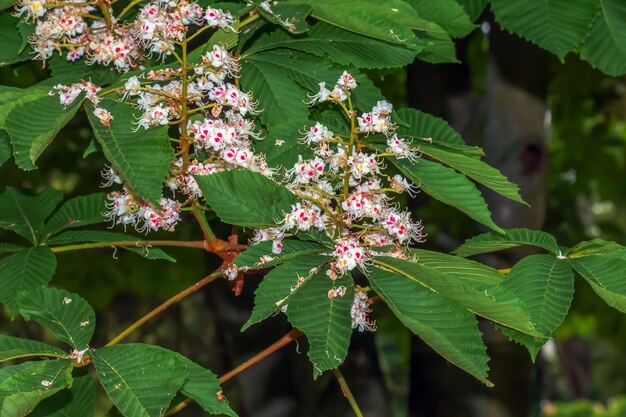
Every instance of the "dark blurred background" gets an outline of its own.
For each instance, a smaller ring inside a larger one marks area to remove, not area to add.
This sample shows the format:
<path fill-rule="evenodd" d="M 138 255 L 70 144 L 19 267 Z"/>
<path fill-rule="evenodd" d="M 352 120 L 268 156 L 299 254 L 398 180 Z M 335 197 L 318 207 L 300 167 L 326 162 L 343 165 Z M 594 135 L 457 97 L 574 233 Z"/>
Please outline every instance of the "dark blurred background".
<path fill-rule="evenodd" d="M 401 71 L 370 75 L 396 107 L 411 106 L 448 120 L 469 143 L 484 147 L 488 161 L 520 186 L 531 209 L 483 190 L 496 222 L 503 227 L 541 228 L 555 235 L 560 243 L 571 246 L 580 241 L 597 237 L 626 244 L 626 79 L 607 77 L 572 56 L 563 63 L 528 43 L 501 31 L 487 14 L 474 34 L 456 43 L 460 63 L 440 65 L 416 63 Z M 427 417 L 626 416 L 626 340 L 626 317 L 602 303 L 584 281 L 578 280 L 572 311 L 533 364 L 524 349 L 507 341 L 489 322 L 480 323 L 492 360 L 490 378 L 496 385 L 489 390 L 440 357 L 398 323 L 383 305 L 374 306 L 379 332 L 353 335 L 350 353 L 342 369 L 366 417 Z M 178 262 L 147 260 L 129 252 L 102 249 L 58 254 L 59 265 L 52 284 L 83 295 L 97 309 L 98 323 L 94 346 L 99 346 L 173 294 L 189 286 L 220 264 L 218 259 L 196 250 L 168 249 Z M 242 294 L 236 298 L 223 280 L 215 282 L 140 328 L 126 340 L 157 344 L 178 351 L 221 375 L 283 336 L 290 328 L 282 314 L 243 333 L 238 332 L 251 310 L 253 293 L 261 276 L 247 276 Z M 241 417 L 348 416 L 352 414 L 331 373 L 312 381 L 312 368 L 306 357 L 306 340 L 290 345 L 224 385 L 226 397 Z M 93 137 L 84 116 L 79 114 L 61 133 L 39 161 L 39 171 L 21 172 L 10 162 L 0 168 L 1 185 L 37 190 L 54 186 L 69 197 L 94 192 L 105 162 L 101 153 L 86 153 Z M 423 219 L 428 238 L 423 248 L 450 251 L 467 238 L 483 231 L 480 226 L 452 208 L 420 195 L 410 203 L 417 217 Z M 0 69 L 0 84 L 26 87 L 49 75 L 38 63 Z M 52 339 L 36 325 L 0 315 L 0 332 L 34 339 Z M 531 251 L 524 249 L 484 257 L 480 260 L 498 268 L 507 268 Z M 198 239 L 200 234 L 190 222 L 179 229 L 181 238 Z M 203 415 L 201 410 L 192 406 L 180 413 L 180 417 Z M 105 415 L 110 405 L 102 395 L 97 415 Z M 225 237 L 230 230 L 216 223 L 214 228 Z M 0 231 L 0 241 L 16 239 Z"/>

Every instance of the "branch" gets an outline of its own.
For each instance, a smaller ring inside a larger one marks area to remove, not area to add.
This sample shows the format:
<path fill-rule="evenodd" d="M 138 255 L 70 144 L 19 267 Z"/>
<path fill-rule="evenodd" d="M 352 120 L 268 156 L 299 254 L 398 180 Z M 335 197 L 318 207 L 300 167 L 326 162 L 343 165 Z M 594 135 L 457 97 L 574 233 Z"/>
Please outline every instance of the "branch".
<path fill-rule="evenodd" d="M 122 241 L 104 242 L 86 243 L 51 247 L 52 252 L 56 253 L 77 250 L 112 247 L 149 247 L 151 246 L 156 247 L 160 246 L 183 247 L 203 249 L 207 249 L 204 241 L 181 241 L 159 240 L 137 240 L 135 241 Z"/>
<path fill-rule="evenodd" d="M 276 342 L 257 354 L 253 357 L 225 374 L 219 378 L 219 383 L 222 384 L 228 381 L 248 368 L 264 359 L 281 348 L 302 336 L 303 334 L 299 329 L 293 329 L 292 330 Z M 193 402 L 193 400 L 189 398 L 181 402 L 171 409 L 165 414 L 166 417 L 175 414 L 183 409 Z"/>
<path fill-rule="evenodd" d="M 167 300 L 131 325 L 105 345 L 109 346 L 117 344 L 150 319 L 164 311 L 171 305 L 179 301 L 203 287 L 222 275 L 222 266 L 221 268 L 209 275 Z"/>
<path fill-rule="evenodd" d="M 343 395 L 347 398 L 349 403 L 353 410 L 355 415 L 358 417 L 364 417 L 344 377 L 338 368 L 332 370 L 341 388 Z"/>

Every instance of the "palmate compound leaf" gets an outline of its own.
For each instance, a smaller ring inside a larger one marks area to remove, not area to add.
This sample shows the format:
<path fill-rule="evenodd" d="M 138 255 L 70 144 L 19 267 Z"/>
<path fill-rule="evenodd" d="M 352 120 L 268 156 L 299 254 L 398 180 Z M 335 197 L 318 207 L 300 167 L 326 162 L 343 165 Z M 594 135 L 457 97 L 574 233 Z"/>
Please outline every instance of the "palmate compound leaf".
<path fill-rule="evenodd" d="M 244 56 L 278 48 L 289 48 L 320 57 L 325 56 L 335 63 L 344 66 L 353 66 L 357 68 L 369 68 L 374 69 L 403 67 L 413 62 L 418 49 L 379 40 L 370 37 L 357 34 L 323 22 L 319 22 L 305 34 L 298 36 L 292 36 L 281 30 L 277 30 L 260 36 L 249 48 L 245 50 Z"/>
<path fill-rule="evenodd" d="M 447 299 L 417 282 L 396 273 L 376 267 L 372 267 L 368 277 L 371 286 L 381 297 L 402 323 L 447 360 L 464 370 L 488 386 L 492 385 L 487 378 L 488 368 L 487 363 L 489 359 L 478 327 L 476 318 L 466 309 L 455 302 Z"/>
<path fill-rule="evenodd" d="M 145 239 L 144 238 L 115 232 L 90 230 L 79 230 L 77 231 L 66 231 L 50 238 L 48 243 L 55 245 L 62 245 L 71 243 L 86 242 L 101 243 L 105 242 L 110 243 L 114 254 L 118 247 L 122 249 L 130 251 L 139 255 L 147 259 L 158 260 L 165 260 L 176 263 L 176 259 L 169 255 L 160 248 L 136 245 L 137 246 L 125 246 L 121 247 L 114 245 L 118 242 L 137 242 Z"/>
<path fill-rule="evenodd" d="M 67 291 L 46 287 L 41 288 L 22 294 L 18 301 L 20 314 L 27 320 L 34 320 L 52 332 L 59 340 L 68 344 L 78 351 L 87 349 L 95 328 L 95 313 L 92 307 L 82 298 L 77 295 Z"/>
<path fill-rule="evenodd" d="M 491 0 L 491 8 L 497 21 L 506 29 L 557 55 L 561 60 L 578 45 L 584 40 L 587 35 L 589 28 L 598 10 L 598 0 L 521 0 L 517 1 L 503 0 Z"/>
<path fill-rule="evenodd" d="M 3 335 L 0 335 L 0 362 L 11 360 L 33 357 L 41 357 L 64 358 L 68 356 L 67 352 L 66 352 L 61 349 L 42 342 L 26 339 Z"/>
<path fill-rule="evenodd" d="M 276 226 L 277 222 L 283 219 L 285 214 L 291 212 L 291 205 L 297 203 L 296 197 L 286 188 L 260 174 L 245 170 L 228 170 L 205 176 L 199 176 L 195 177 L 205 199 L 221 220 L 227 223 L 241 226 L 258 227 L 271 227 Z"/>
<path fill-rule="evenodd" d="M 503 290 L 501 285 L 506 277 L 493 269 L 480 263 L 466 260 L 460 262 L 458 257 L 453 256 L 442 253 L 416 249 L 411 249 L 410 253 L 418 257 L 418 263 L 428 268 L 436 270 L 447 275 L 453 276 L 463 280 L 467 283 L 469 281 L 474 289 L 468 294 L 460 294 L 466 296 L 475 293 L 475 289 L 483 289 L 483 293 L 491 298 Z M 532 335 L 515 330 L 510 327 L 506 327 L 496 324 L 496 327 L 511 340 L 524 346 L 527 348 L 533 360 L 540 348 L 544 345 L 548 338 L 541 335 Z M 520 317 L 529 317 L 528 308 L 520 298 L 519 301 L 523 307 L 523 311 Z M 497 286 L 501 287 L 496 291 L 491 290 Z M 535 325 L 531 323 L 534 329 Z"/>
<path fill-rule="evenodd" d="M 87 195 L 75 197 L 65 202 L 61 206 L 47 222 L 42 233 L 44 240 L 56 234 L 65 229 L 79 227 L 103 222 L 107 219 L 102 214 L 106 209 L 105 205 L 106 193 L 96 193 Z"/>
<path fill-rule="evenodd" d="M 609 305 L 615 308 L 621 312 L 626 314 L 626 248 L 622 247 L 622 250 L 608 250 L 603 253 L 581 256 L 570 259 L 570 263 L 574 268 L 591 286 L 596 293 Z"/>
<path fill-rule="evenodd" d="M 101 348 L 91 353 L 101 384 L 121 414 L 126 417 L 161 417 L 169 407 L 171 401 L 178 391 L 197 402 L 204 410 L 212 414 L 221 414 L 237 417 L 226 402 L 218 398 L 219 384 L 214 374 L 177 353 L 157 346 L 141 344 L 124 344 Z"/>
<path fill-rule="evenodd" d="M 169 145 L 168 126 L 145 129 L 135 125 L 139 115 L 136 109 L 125 103 L 121 103 L 111 99 L 103 99 L 99 106 L 109 111 L 113 117 L 110 126 L 104 126 L 94 114 L 94 106 L 90 103 L 86 103 L 85 108 L 96 138 L 102 147 L 103 153 L 107 159 L 136 193 L 142 197 L 153 202 L 157 202 L 162 193 L 163 183 L 167 175 L 170 164 L 174 158 L 173 148 Z"/>
<path fill-rule="evenodd" d="M 587 61 L 594 67 L 599 69 L 606 74 L 614 76 L 619 76 L 626 73 L 626 3 L 620 0 L 599 0 L 600 4 L 600 11 L 596 17 L 588 35 L 583 44 L 579 48 L 581 57 Z"/>
<path fill-rule="evenodd" d="M 28 417 L 91 417 L 95 415 L 96 399 L 96 389 L 92 378 L 88 371 L 79 376 L 74 376 L 72 385 L 70 390 L 64 390 L 49 398 L 42 401 Z"/>
<path fill-rule="evenodd" d="M 293 258 L 301 256 L 316 255 L 328 249 L 316 243 L 292 239 L 287 239 L 282 241 L 283 246 L 280 254 L 277 255 L 272 252 L 273 241 L 264 241 L 248 247 L 245 251 L 242 252 L 234 259 L 233 264 L 240 268 L 261 269 L 272 267 L 286 262 Z M 269 256 L 273 258 L 271 261 L 262 261 L 261 258 L 265 256 Z"/>
<path fill-rule="evenodd" d="M 26 362 L 21 364 L 7 367 L 0 369 L 0 416 L 5 417 L 22 417 L 27 415 L 43 400 L 63 390 L 72 386 L 72 361 L 68 359 L 54 359 L 56 360 L 36 361 Z"/>
<path fill-rule="evenodd" d="M 497 271 L 479 267 L 462 259 L 451 256 L 447 259 L 440 257 L 436 265 L 432 260 L 435 256 L 431 256 L 431 262 L 427 262 L 428 256 L 427 251 L 411 252 L 417 255 L 424 254 L 425 261 L 412 261 L 380 256 L 375 259 L 375 264 L 395 273 L 403 278 L 420 284 L 430 289 L 445 298 L 455 302 L 472 312 L 495 322 L 522 332 L 536 336 L 541 336 L 531 322 L 530 313 L 522 300 L 515 293 L 499 284 L 487 284 L 486 282 L 495 281 L 499 275 Z M 466 279 L 465 274 L 469 272 L 483 279 Z"/>
<path fill-rule="evenodd" d="M 555 255 L 560 253 L 559 247 L 554 237 L 546 232 L 521 228 L 515 229 L 508 229 L 503 233 L 489 232 L 474 237 L 467 240 L 453 252 L 458 256 L 465 257 L 512 248 L 524 245 L 530 245 L 539 247 L 547 250 Z"/>
<path fill-rule="evenodd" d="M 30 293 L 39 287 L 46 285 L 51 279 L 56 268 L 56 258 L 53 252 L 49 248 L 43 247 L 35 247 L 31 248 L 25 248 L 11 255 L 0 260 L 0 301 L 8 310 L 13 318 L 18 313 L 18 297 L 22 292 L 26 292 Z"/>
<path fill-rule="evenodd" d="M 65 107 L 60 103 L 58 95 L 49 95 L 45 89 L 39 88 L 34 88 L 33 98 L 19 103 L 12 108 L 6 119 L 5 127 L 10 136 L 16 164 L 22 169 L 27 170 L 35 169 L 37 160 L 63 127 L 72 119 L 80 107 L 84 99 L 84 93 L 80 95 L 72 104 Z M 31 93 L 26 92 L 29 96 Z"/>
<path fill-rule="evenodd" d="M 27 195 L 16 189 L 9 187 L 0 195 L 0 228 L 12 231 L 26 238 L 35 246 L 39 243 L 41 232 L 43 228 L 45 219 L 51 214 L 62 199 L 63 194 L 51 188 L 49 188 L 38 194 L 33 196 Z"/>

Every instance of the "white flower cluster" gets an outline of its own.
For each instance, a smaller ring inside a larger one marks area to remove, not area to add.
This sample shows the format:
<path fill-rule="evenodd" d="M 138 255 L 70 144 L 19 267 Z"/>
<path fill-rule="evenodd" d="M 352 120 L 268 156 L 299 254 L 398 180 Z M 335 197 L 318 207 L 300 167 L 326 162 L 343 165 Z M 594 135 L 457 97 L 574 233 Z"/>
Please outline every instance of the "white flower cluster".
<path fill-rule="evenodd" d="M 299 232 L 310 233 L 314 231 L 323 233 L 334 241 L 335 247 L 326 273 L 331 279 L 336 280 L 356 269 L 365 272 L 374 256 L 379 255 L 407 258 L 405 246 L 423 240 L 421 223 L 413 221 L 409 212 L 401 209 L 393 201 L 393 195 L 406 192 L 413 196 L 418 188 L 401 175 L 387 176 L 383 174 L 385 169 L 377 147 L 368 144 L 369 135 L 380 134 L 387 136 L 388 148 L 383 155 L 413 161 L 418 157 L 417 149 L 412 149 L 409 142 L 399 138 L 395 133 L 396 127 L 391 119 L 392 105 L 385 101 L 379 101 L 370 112 L 357 116 L 351 104 L 350 93 L 358 85 L 350 73 L 344 72 L 331 92 L 322 82 L 320 92 L 309 98 L 309 103 L 329 102 L 338 106 L 352 122 L 352 131 L 349 138 L 336 134 L 319 122 L 304 131 L 301 143 L 312 148 L 313 157 L 307 159 L 300 156 L 295 164 L 284 172 L 284 183 L 302 201 L 293 205 L 290 211 L 276 227 L 256 231 L 251 243 L 269 240 L 273 241 L 274 254 L 279 254 L 282 240 L 286 237 Z M 362 330 L 375 330 L 375 324 L 368 316 L 370 309 L 367 294 L 357 290 L 352 308 L 353 327 Z M 339 287 L 328 292 L 329 299 L 345 295 L 345 288 Z"/>
<path fill-rule="evenodd" d="M 115 191 L 108 194 L 107 211 L 105 214 L 114 224 L 133 225 L 138 232 L 146 232 L 160 230 L 173 231 L 175 227 L 180 219 L 181 204 L 174 200 L 166 198 L 161 198 L 157 206 L 142 200 L 126 187 L 124 186 L 122 192 Z M 109 171 L 109 179 L 110 177 L 115 183 L 119 175 L 113 171 Z"/>
<path fill-rule="evenodd" d="M 252 148 L 252 141 L 260 137 L 255 131 L 254 122 L 247 117 L 258 112 L 251 96 L 237 88 L 231 81 L 238 76 L 238 61 L 223 46 L 215 45 L 211 50 L 207 51 L 199 62 L 190 66 L 186 75 L 179 69 L 167 68 L 128 78 L 117 91 L 123 100 L 142 112 L 136 122 L 136 129 L 147 129 L 171 125 L 178 126 L 180 134 L 178 158 L 171 164 L 166 184 L 173 194 L 173 199 L 162 197 L 156 207 L 143 201 L 126 185 L 120 174 L 109 168 L 103 170 L 104 186 L 118 184 L 123 186 L 123 191 L 110 192 L 107 216 L 116 224 L 133 224 L 138 231 L 173 230 L 178 221 L 181 207 L 203 197 L 195 177 L 234 168 L 246 169 L 271 177 L 276 172 L 267 165 L 264 154 L 256 154 Z M 56 86 L 61 104 L 68 106 L 84 91 L 95 106 L 101 105 L 100 88 L 90 83 L 84 82 L 70 86 Z M 189 22 L 207 21 L 230 22 L 229 14 L 212 8 L 203 18 L 197 7 L 190 5 L 188 9 L 181 9 Z M 150 3 L 139 12 L 144 20 L 150 16 L 152 23 L 160 21 L 163 9 Z M 113 116 L 103 107 L 95 107 L 94 114 L 104 126 L 114 123 Z M 179 36 L 173 26 L 168 33 L 172 36 Z M 278 254 L 282 245 L 279 240 L 274 247 Z M 154 30 L 158 32 L 161 26 L 157 25 Z M 162 33 L 153 39 L 161 38 Z"/>
<path fill-rule="evenodd" d="M 376 331 L 376 322 L 368 317 L 371 310 L 369 307 L 370 301 L 366 293 L 362 291 L 356 291 L 352 306 L 351 307 L 352 328 L 357 329 L 361 332 L 366 331 Z"/>
<path fill-rule="evenodd" d="M 27 20 L 35 22 L 35 29 L 29 41 L 36 54 L 36 58 L 45 61 L 49 59 L 57 52 L 62 54 L 64 50 L 67 61 L 76 61 L 84 57 L 86 64 L 112 65 L 122 72 L 138 67 L 145 57 L 156 55 L 162 58 L 173 54 L 177 43 L 182 41 L 190 26 L 217 28 L 226 28 L 234 31 L 233 25 L 235 20 L 230 13 L 211 7 L 203 8 L 198 3 L 185 0 L 156 1 L 143 6 L 136 17 L 130 22 L 117 21 L 114 17 L 106 17 L 111 14 L 111 9 L 104 11 L 105 20 L 93 14 L 97 11 L 93 1 L 81 0 L 53 0 L 46 2 L 38 0 L 21 0 L 16 7 L 16 16 L 24 16 Z"/>

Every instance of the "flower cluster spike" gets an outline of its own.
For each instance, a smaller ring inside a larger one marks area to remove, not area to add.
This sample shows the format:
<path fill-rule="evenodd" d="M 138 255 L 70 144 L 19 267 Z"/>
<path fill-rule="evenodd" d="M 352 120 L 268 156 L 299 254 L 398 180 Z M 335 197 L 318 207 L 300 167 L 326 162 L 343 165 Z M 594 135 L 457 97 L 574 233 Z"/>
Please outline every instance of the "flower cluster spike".
<path fill-rule="evenodd" d="M 193 62 L 187 62 L 177 67 L 162 68 L 127 77 L 122 88 L 105 91 L 87 80 L 68 86 L 56 85 L 50 94 L 58 94 L 61 105 L 70 106 L 83 93 L 94 106 L 93 114 L 103 126 L 111 126 L 115 118 L 102 102 L 102 95 L 117 91 L 121 99 L 141 112 L 135 123 L 135 130 L 144 130 L 168 126 L 178 126 L 178 157 L 171 165 L 166 185 L 173 194 L 172 198 L 161 197 L 155 205 L 138 196 L 115 169 L 108 167 L 103 170 L 104 186 L 122 185 L 122 191 L 112 191 L 108 196 L 108 210 L 106 214 L 114 224 L 131 225 L 141 232 L 160 230 L 173 231 L 180 218 L 180 211 L 185 206 L 203 197 L 194 177 L 206 175 L 232 168 L 245 169 L 270 177 L 276 172 L 268 166 L 264 155 L 255 153 L 252 147 L 252 140 L 261 138 L 249 116 L 258 113 L 253 97 L 237 87 L 235 81 L 239 76 L 238 58 L 230 53 L 224 45 L 216 44 Z M 121 72 L 128 72 L 140 56 L 144 57 L 156 53 L 162 56 L 175 53 L 176 48 L 184 48 L 180 42 L 190 36 L 188 32 L 202 30 L 206 27 L 234 30 L 232 17 L 228 12 L 212 7 L 202 9 L 198 4 L 182 1 L 151 2 L 142 7 L 134 21 L 123 25 L 116 25 L 107 37 L 126 31 L 129 40 L 138 54 L 126 65 L 119 65 L 113 61 L 102 60 L 103 64 L 113 63 Z M 38 16 L 28 11 L 34 8 L 22 2 L 18 13 L 24 13 L 37 21 L 38 27 L 45 24 L 60 7 L 43 12 Z M 93 43 L 93 34 L 85 27 L 85 38 Z M 90 56 L 103 53 L 102 47 L 95 47 Z M 63 37 L 62 42 L 71 41 Z M 77 37 L 70 42 L 78 42 Z"/>
<path fill-rule="evenodd" d="M 416 162 L 419 151 L 411 147 L 411 142 L 397 136 L 391 117 L 393 106 L 385 101 L 380 101 L 370 110 L 359 115 L 352 105 L 351 94 L 358 84 L 351 74 L 345 71 L 331 89 L 321 82 L 319 91 L 307 98 L 310 105 L 328 105 L 344 113 L 350 122 L 351 130 L 349 137 L 337 134 L 319 122 L 305 129 L 301 142 L 311 148 L 315 157 L 305 160 L 301 155 L 293 167 L 283 170 L 284 184 L 300 199 L 275 227 L 255 231 L 251 244 L 272 239 L 274 254 L 279 254 L 282 240 L 293 234 L 315 230 L 325 234 L 334 241 L 334 251 L 328 254 L 333 256 L 326 273 L 334 281 L 356 270 L 366 272 L 374 256 L 380 255 L 407 258 L 406 246 L 424 241 L 420 221 L 413 221 L 409 212 L 394 202 L 397 195 L 405 192 L 413 196 L 418 188 L 401 175 L 385 176 L 384 155 Z M 352 309 L 353 328 L 375 331 L 375 322 L 369 319 L 369 302 L 366 292 L 357 290 Z M 386 153 L 381 153 L 372 145 L 375 135 L 387 143 Z M 346 293 L 340 289 L 329 292 L 329 298 L 341 297 Z"/>
<path fill-rule="evenodd" d="M 230 13 L 211 7 L 202 8 L 198 3 L 185 0 L 160 0 L 149 3 L 142 7 L 136 17 L 128 22 L 112 18 L 108 21 L 94 14 L 97 9 L 93 0 L 51 0 L 46 2 L 39 0 L 19 0 L 15 14 L 35 23 L 35 29 L 29 41 L 36 54 L 35 58 L 45 62 L 56 53 L 63 54 L 68 61 L 74 62 L 82 59 L 88 64 L 112 65 L 121 72 L 139 68 L 143 61 L 148 57 L 156 56 L 163 59 L 175 53 L 176 46 L 181 43 L 190 27 L 199 27 L 222 28 L 232 30 L 235 20 Z M 112 15 L 109 5 L 103 4 L 107 9 L 105 15 Z"/>

